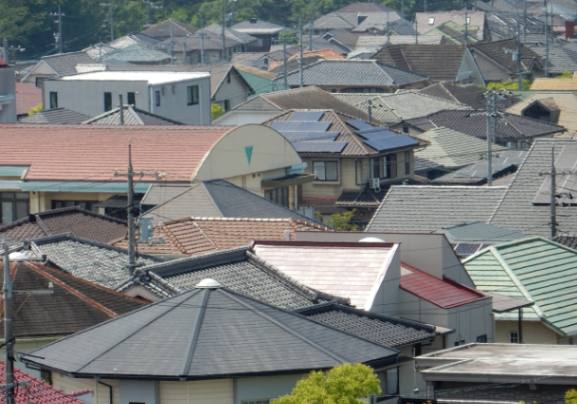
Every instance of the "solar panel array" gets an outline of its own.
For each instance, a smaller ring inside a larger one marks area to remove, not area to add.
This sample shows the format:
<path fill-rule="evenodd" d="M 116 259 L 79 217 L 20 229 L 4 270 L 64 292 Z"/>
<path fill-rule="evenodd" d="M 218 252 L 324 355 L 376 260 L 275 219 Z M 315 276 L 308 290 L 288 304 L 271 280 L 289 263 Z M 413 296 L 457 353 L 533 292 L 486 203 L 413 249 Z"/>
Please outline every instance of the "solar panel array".
<path fill-rule="evenodd" d="M 365 144 L 379 152 L 418 145 L 418 141 L 410 136 L 393 132 L 387 129 L 373 126 L 364 121 L 358 120 L 348 120 L 347 124 L 352 127 L 363 140 Z"/>

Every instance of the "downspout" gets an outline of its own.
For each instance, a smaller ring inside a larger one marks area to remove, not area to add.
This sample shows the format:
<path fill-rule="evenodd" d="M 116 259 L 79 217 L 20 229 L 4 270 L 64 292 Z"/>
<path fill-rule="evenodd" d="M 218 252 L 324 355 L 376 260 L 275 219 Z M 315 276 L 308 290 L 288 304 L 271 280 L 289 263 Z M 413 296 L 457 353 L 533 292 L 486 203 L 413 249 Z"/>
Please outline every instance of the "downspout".
<path fill-rule="evenodd" d="M 104 386 L 108 388 L 109 392 L 109 404 L 113 404 L 113 386 L 109 384 L 100 381 L 96 381 L 98 382 L 96 383 Z"/>

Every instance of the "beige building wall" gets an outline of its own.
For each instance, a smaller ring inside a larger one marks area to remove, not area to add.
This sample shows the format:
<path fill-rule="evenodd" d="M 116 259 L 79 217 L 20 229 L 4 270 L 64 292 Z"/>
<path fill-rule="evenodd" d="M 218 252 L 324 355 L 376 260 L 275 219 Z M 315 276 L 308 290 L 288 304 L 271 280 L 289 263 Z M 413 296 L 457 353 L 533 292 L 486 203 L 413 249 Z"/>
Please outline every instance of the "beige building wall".
<path fill-rule="evenodd" d="M 89 379 L 73 378 L 52 371 L 52 383 L 54 388 L 65 393 L 73 393 L 84 390 L 89 390 L 93 392 L 92 400 L 92 404 L 110 404 L 109 393 L 109 387 L 99 383 L 94 379 Z M 113 400 L 116 404 L 119 402 L 119 385 L 118 381 L 105 379 L 100 381 L 106 384 L 112 386 Z"/>
<path fill-rule="evenodd" d="M 559 335 L 550 328 L 546 326 L 540 321 L 523 321 L 522 327 L 523 335 L 523 343 L 532 344 L 556 344 L 563 343 L 568 344 L 568 341 L 563 341 Z M 497 320 L 496 322 L 495 343 L 510 343 L 510 332 L 518 332 L 518 321 L 503 321 Z"/>
<path fill-rule="evenodd" d="M 183 382 L 160 382 L 160 404 L 232 404 L 234 401 L 233 379 L 221 379 L 219 380 L 197 381 Z"/>

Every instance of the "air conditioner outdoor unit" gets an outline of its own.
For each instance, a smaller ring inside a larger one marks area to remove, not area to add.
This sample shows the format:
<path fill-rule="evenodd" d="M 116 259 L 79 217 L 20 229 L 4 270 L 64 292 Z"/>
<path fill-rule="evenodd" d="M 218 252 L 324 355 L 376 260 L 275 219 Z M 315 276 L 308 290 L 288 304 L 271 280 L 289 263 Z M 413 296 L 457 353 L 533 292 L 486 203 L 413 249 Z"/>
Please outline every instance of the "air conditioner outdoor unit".
<path fill-rule="evenodd" d="M 372 189 L 376 191 L 380 191 L 380 179 L 378 178 L 371 178 L 371 189 Z"/>

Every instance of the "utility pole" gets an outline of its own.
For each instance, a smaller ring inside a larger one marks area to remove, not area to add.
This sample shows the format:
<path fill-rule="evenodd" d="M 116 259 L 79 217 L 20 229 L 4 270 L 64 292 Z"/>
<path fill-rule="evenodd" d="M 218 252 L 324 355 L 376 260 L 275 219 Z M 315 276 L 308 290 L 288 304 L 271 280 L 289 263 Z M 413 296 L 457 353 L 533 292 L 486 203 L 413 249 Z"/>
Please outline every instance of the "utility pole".
<path fill-rule="evenodd" d="M 57 25 L 58 33 L 54 34 L 55 38 L 55 46 L 58 51 L 58 53 L 63 53 L 63 18 L 65 15 L 61 10 L 61 6 L 59 3 L 57 12 L 53 13 L 50 15 L 57 18 L 55 22 Z"/>
<path fill-rule="evenodd" d="M 134 274 L 136 267 L 136 240 L 135 236 L 136 230 L 136 220 L 140 210 L 135 206 L 134 197 L 134 178 L 137 177 L 141 178 L 147 176 L 155 176 L 157 180 L 161 179 L 163 175 L 157 171 L 141 171 L 135 172 L 133 168 L 132 159 L 132 145 L 128 144 L 128 170 L 125 172 L 115 172 L 113 176 L 120 176 L 127 177 L 127 208 L 128 240 L 128 267 L 130 276 Z"/>
<path fill-rule="evenodd" d="M 552 241 L 555 238 L 557 234 L 556 209 L 556 179 L 555 156 L 555 148 L 553 147 L 551 151 L 551 160 L 550 183 L 550 237 Z"/>
<path fill-rule="evenodd" d="M 416 17 L 415 18 L 415 44 L 418 44 L 418 21 Z"/>
<path fill-rule="evenodd" d="M 487 185 L 491 187 L 493 178 L 492 167 L 492 142 L 495 135 L 495 119 L 497 114 L 496 109 L 495 93 L 492 91 L 488 91 L 486 94 L 486 109 L 487 107 L 486 116 L 486 127 L 487 149 Z"/>
<path fill-rule="evenodd" d="M 205 64 L 205 42 L 206 34 L 203 30 L 199 33 L 201 45 L 200 60 L 200 62 L 201 64 Z"/>
<path fill-rule="evenodd" d="M 372 124 L 372 101 L 370 98 L 368 101 L 368 123 L 371 124 Z"/>
<path fill-rule="evenodd" d="M 527 28 L 527 0 L 522 0 L 523 2 L 523 41 L 526 42 Z"/>
<path fill-rule="evenodd" d="M 469 28 L 469 24 L 468 5 L 468 0 L 465 0 L 465 21 L 464 40 L 465 46 L 468 45 Z"/>
<path fill-rule="evenodd" d="M 124 117 L 123 100 L 123 95 L 121 94 L 119 94 L 119 114 L 120 124 L 122 127 L 125 123 Z"/>
<path fill-rule="evenodd" d="M 288 65 L 287 44 L 287 40 L 286 35 L 283 35 L 282 44 L 283 42 L 283 79 L 284 89 L 287 90 L 288 88 Z"/>
<path fill-rule="evenodd" d="M 223 1 L 222 12 L 222 27 L 221 31 L 222 41 L 222 60 L 225 61 L 227 60 L 226 53 L 226 5 L 228 0 L 221 0 Z"/>
<path fill-rule="evenodd" d="M 304 87 L 304 82 L 303 61 L 303 34 L 302 17 L 299 17 L 299 24 L 298 22 L 299 30 L 299 69 L 300 87 Z"/>
<path fill-rule="evenodd" d="M 545 38 L 545 64 L 544 69 L 545 77 L 549 77 L 549 51 L 550 53 L 549 46 L 549 11 L 548 4 L 547 0 L 544 0 L 545 22 L 544 30 Z"/>
<path fill-rule="evenodd" d="M 15 390 L 14 367 L 13 320 L 13 291 L 9 260 L 9 250 L 8 246 L 5 242 L 2 247 L 3 249 L 3 284 L 4 306 L 4 328 L 5 350 L 5 396 L 7 404 L 15 404 Z"/>
<path fill-rule="evenodd" d="M 4 61 L 8 66 L 10 62 L 9 60 L 10 58 L 9 55 L 8 40 L 5 36 L 3 39 L 3 53 Z"/>
<path fill-rule="evenodd" d="M 313 31 L 312 29 L 313 23 L 312 19 L 309 24 L 308 34 L 309 36 L 309 43 L 308 47 L 309 51 L 312 51 L 313 49 Z"/>
<path fill-rule="evenodd" d="M 517 76 L 517 83 L 518 91 L 521 92 L 522 90 L 523 81 L 522 62 L 522 48 L 521 35 L 520 22 L 517 17 L 517 47 L 516 54 Z"/>

